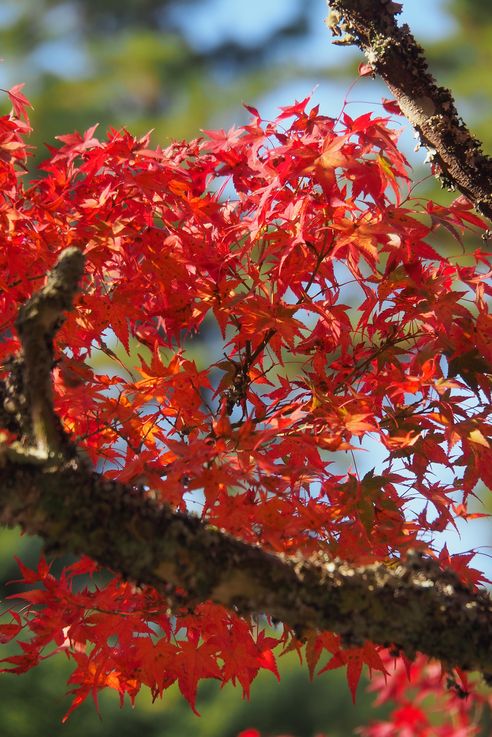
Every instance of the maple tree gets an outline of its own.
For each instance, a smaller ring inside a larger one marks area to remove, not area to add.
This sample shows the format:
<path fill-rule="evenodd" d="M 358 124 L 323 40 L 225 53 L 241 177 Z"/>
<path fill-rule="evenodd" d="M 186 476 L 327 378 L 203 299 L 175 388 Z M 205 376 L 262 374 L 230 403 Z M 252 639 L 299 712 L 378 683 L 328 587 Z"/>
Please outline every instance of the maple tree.
<path fill-rule="evenodd" d="M 21 674 L 57 652 L 73 660 L 71 710 L 108 686 L 133 702 L 142 685 L 158 698 L 175 682 L 194 710 L 198 682 L 206 677 L 239 685 L 246 696 L 260 668 L 277 673 L 276 656 L 295 649 L 313 674 L 344 667 L 353 697 L 365 665 L 380 699 L 397 702 L 390 721 L 367 726 L 361 734 L 454 737 L 479 734 L 474 717 L 489 700 L 472 671 L 492 679 L 492 606 L 472 553 L 450 554 L 440 534 L 478 515 L 468 509 L 478 483 L 491 486 L 490 404 L 491 380 L 490 255 L 487 251 L 487 193 L 475 194 L 436 146 L 435 165 L 465 191 L 449 206 L 412 199 L 410 171 L 389 116 L 400 110 L 392 100 L 382 115 L 326 117 L 306 99 L 284 108 L 273 122 L 251 107 L 249 124 L 160 148 L 125 131 L 112 130 L 102 139 L 95 130 L 60 136 L 36 181 L 23 183 L 28 155 L 28 103 L 19 85 L 9 91 L 13 112 L 0 118 L 2 371 L 1 389 L 0 522 L 43 536 L 49 557 L 68 552 L 78 556 L 58 573 L 44 556 L 34 569 L 19 561 L 21 590 L 14 594 L 0 626 L 0 642 L 18 649 L 3 656 L 1 669 Z M 205 324 L 215 324 L 222 337 L 219 354 L 202 366 L 190 358 L 190 344 Z M 102 353 L 111 361 L 112 371 L 97 369 L 93 357 Z M 439 247 L 442 232 L 450 233 L 456 246 Z M 380 72 L 374 53 L 362 73 Z M 121 362 L 112 335 L 124 346 L 129 359 Z M 372 462 L 367 450 L 379 446 L 382 460 Z M 474 245 L 469 253 L 461 245 L 464 232 Z"/>

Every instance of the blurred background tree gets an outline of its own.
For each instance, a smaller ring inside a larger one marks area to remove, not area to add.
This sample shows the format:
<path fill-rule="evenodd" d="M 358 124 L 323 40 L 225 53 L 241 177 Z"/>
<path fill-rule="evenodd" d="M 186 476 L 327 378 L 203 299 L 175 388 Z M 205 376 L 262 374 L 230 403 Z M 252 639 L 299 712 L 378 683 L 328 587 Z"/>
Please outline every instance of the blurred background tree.
<path fill-rule="evenodd" d="M 4 88 L 26 81 L 25 93 L 34 104 L 32 144 L 38 147 L 37 161 L 44 156 L 43 142 L 51 142 L 54 136 L 100 123 L 102 136 L 108 127 L 126 127 L 137 135 L 155 129 L 153 141 L 165 145 L 170 139 L 196 137 L 202 129 L 243 123 L 247 116 L 240 103 L 258 104 L 264 116 L 273 116 L 276 108 L 305 96 L 319 83 L 314 99 L 327 114 L 338 114 L 361 59 L 356 49 L 332 47 L 322 21 L 327 11 L 323 0 L 94 0 L 3 0 L 0 9 L 0 43 L 4 62 L 0 64 L 0 85 Z M 251 703 L 242 701 L 239 691 L 229 688 L 219 691 L 212 682 L 201 689 L 199 708 L 204 718 L 197 720 L 176 690 L 168 693 L 162 703 L 150 705 L 150 698 L 140 698 L 134 711 L 118 709 L 118 698 L 111 694 L 101 702 L 103 720 L 100 724 L 92 704 L 86 702 L 66 726 L 59 723 L 70 702 L 61 696 L 69 670 L 61 658 L 51 660 L 20 678 L 2 676 L 0 703 L 4 737 L 30 737 L 34 735 L 132 735 L 142 730 L 149 737 L 161 735 L 208 737 L 231 737 L 250 725 L 269 735 L 283 732 L 308 737 L 323 731 L 334 737 L 348 737 L 356 725 L 366 723 L 373 712 L 361 686 L 357 710 L 353 709 L 342 673 L 328 673 L 310 685 L 305 667 L 301 669 L 293 655 L 280 659 L 282 681 L 278 685 L 271 674 L 263 674 L 254 685 Z M 404 0 L 404 17 L 424 46 L 435 75 L 455 93 L 461 114 L 492 153 L 492 75 L 492 4 L 479 0 L 427 0 L 426 4 Z M 18 577 L 13 554 L 33 565 L 41 545 L 12 531 L 0 530 L 0 581 Z M 361 78 L 351 97 L 360 101 L 360 112 L 372 106 L 380 114 L 379 100 L 388 93 L 380 83 Z M 415 144 L 409 131 L 405 144 L 409 157 Z M 0 591 L 2 599 L 14 590 L 3 586 Z M 431 178 L 427 180 L 428 192 L 435 185 Z M 348 111 L 356 115 L 356 103 Z"/>

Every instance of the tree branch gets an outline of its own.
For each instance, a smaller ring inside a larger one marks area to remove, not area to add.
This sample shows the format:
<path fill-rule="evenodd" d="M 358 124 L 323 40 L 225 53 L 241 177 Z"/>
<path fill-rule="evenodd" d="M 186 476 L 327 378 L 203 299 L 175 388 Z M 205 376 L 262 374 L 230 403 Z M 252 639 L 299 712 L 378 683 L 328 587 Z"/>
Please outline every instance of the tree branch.
<path fill-rule="evenodd" d="M 185 602 L 191 606 L 208 599 L 243 614 L 264 613 L 291 626 L 301 637 L 310 630 L 326 630 L 339 633 L 347 644 L 358 645 L 366 639 L 384 645 L 394 645 L 412 659 L 418 650 L 442 661 L 445 665 L 478 670 L 492 679 L 492 603 L 486 593 L 469 590 L 452 571 L 442 571 L 436 561 L 415 554 L 391 569 L 383 564 L 356 566 L 327 556 L 323 551 L 310 559 L 277 555 L 241 541 L 190 516 L 156 503 L 142 489 L 110 480 L 92 471 L 77 453 L 57 453 L 55 461 L 51 455 L 21 453 L 23 437 L 13 452 L 10 445 L 0 451 L 0 525 L 19 525 L 26 533 L 40 535 L 51 552 L 86 554 L 104 566 L 139 584 L 149 584 L 166 595 L 173 586 L 184 590 Z M 23 347 L 21 361 L 34 361 L 35 331 L 40 331 L 50 355 L 50 343 L 64 309 L 70 309 L 82 265 L 82 257 L 70 249 L 63 254 L 44 287 L 21 309 L 17 323 Z M 52 422 L 51 387 L 44 399 L 44 416 Z M 42 372 L 32 377 L 37 392 L 45 387 L 46 377 Z M 32 386 L 28 396 L 35 402 L 39 401 Z"/>
<path fill-rule="evenodd" d="M 51 373 L 53 366 L 53 338 L 64 319 L 64 312 L 71 309 L 74 296 L 83 273 L 84 257 L 79 249 L 72 247 L 63 251 L 55 266 L 48 276 L 46 285 L 32 296 L 20 309 L 16 322 L 16 326 L 22 345 L 22 352 L 18 359 L 22 367 L 21 389 L 18 393 L 23 395 L 22 402 L 14 398 L 13 406 L 21 404 L 27 408 L 27 412 L 21 413 L 19 419 L 25 448 L 41 458 L 63 453 L 63 446 L 67 444 L 67 440 L 53 408 Z"/>
<path fill-rule="evenodd" d="M 354 566 L 321 554 L 309 560 L 272 554 L 207 526 L 198 519 L 156 504 L 139 489 L 110 480 L 90 472 L 72 459 L 56 472 L 34 465 L 22 465 L 6 459 L 0 471 L 0 522 L 6 526 L 20 525 L 25 532 L 40 535 L 51 551 L 88 555 L 101 564 L 140 584 L 150 584 L 165 595 L 171 585 L 185 590 L 186 601 L 190 606 L 208 599 L 243 614 L 264 613 L 291 626 L 301 638 L 309 629 L 339 632 L 347 644 L 358 645 L 367 639 L 379 644 L 395 646 L 412 659 L 418 650 L 449 665 L 478 671 L 492 676 L 492 603 L 485 593 L 469 591 L 451 571 L 443 572 L 434 560 L 415 555 L 394 568 L 379 564 Z"/>
<path fill-rule="evenodd" d="M 326 22 L 335 37 L 334 43 L 355 44 L 365 53 L 367 60 L 374 70 L 384 80 L 397 101 L 402 112 L 419 134 L 422 143 L 429 150 L 429 158 L 436 167 L 443 185 L 458 189 L 471 200 L 478 211 L 492 219 L 492 158 L 483 153 L 481 143 L 474 138 L 457 112 L 454 100 L 448 89 L 438 86 L 428 67 L 423 50 L 415 40 L 407 25 L 398 26 L 396 19 L 401 10 L 401 4 L 388 0 L 326 0 L 332 9 Z"/>

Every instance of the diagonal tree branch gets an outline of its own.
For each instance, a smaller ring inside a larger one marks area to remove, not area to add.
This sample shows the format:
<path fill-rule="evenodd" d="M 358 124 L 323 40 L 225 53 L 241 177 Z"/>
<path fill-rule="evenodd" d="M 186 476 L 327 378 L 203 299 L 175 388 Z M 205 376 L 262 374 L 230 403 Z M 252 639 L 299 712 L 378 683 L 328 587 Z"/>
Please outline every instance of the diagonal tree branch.
<path fill-rule="evenodd" d="M 492 220 L 492 158 L 483 153 L 481 143 L 474 138 L 457 112 L 454 100 L 449 90 L 438 85 L 430 72 L 422 48 L 415 40 L 407 25 L 399 26 L 395 18 L 401 11 L 401 4 L 388 0 L 327 0 L 331 10 L 326 22 L 335 37 L 334 43 L 355 44 L 364 52 L 374 72 L 382 77 L 397 101 L 402 112 L 419 134 L 422 144 L 428 148 L 429 156 L 444 186 L 456 188 L 472 201 L 477 210 Z"/>
<path fill-rule="evenodd" d="M 321 553 L 310 559 L 277 555 L 243 542 L 215 528 L 209 527 L 196 517 L 177 512 L 152 500 L 142 489 L 110 480 L 92 471 L 76 453 L 34 454 L 3 446 L 0 451 L 0 525 L 19 525 L 26 533 L 41 535 L 50 551 L 88 555 L 101 564 L 139 584 L 149 584 L 166 595 L 172 586 L 183 589 L 189 606 L 208 599 L 243 614 L 264 613 L 291 626 L 301 637 L 310 630 L 328 630 L 341 634 L 347 644 L 356 645 L 366 640 L 395 646 L 412 658 L 418 650 L 441 660 L 446 666 L 480 670 L 487 677 L 492 679 L 492 603 L 486 593 L 469 590 L 452 571 L 442 571 L 436 561 L 415 554 L 392 569 L 382 564 L 354 566 Z M 35 325 L 49 345 L 66 309 L 70 309 L 83 263 L 79 252 L 68 248 L 48 278 L 47 284 L 21 309 L 17 323 L 23 346 L 21 361 L 29 361 L 31 332 Z M 48 423 L 54 414 L 49 391 L 44 400 Z"/>
<path fill-rule="evenodd" d="M 358 645 L 367 639 L 379 644 L 394 645 L 412 659 L 418 650 L 442 661 L 447 665 L 479 670 L 486 675 L 492 675 L 492 603 L 485 593 L 469 591 L 451 571 L 443 572 L 434 560 L 415 555 L 391 569 L 382 564 L 355 566 L 322 554 L 312 559 L 275 555 L 234 538 L 222 531 L 208 527 L 195 517 L 176 512 L 147 498 L 141 490 L 98 476 L 72 460 L 56 471 L 37 465 L 16 463 L 7 458 L 0 470 L 0 522 L 6 526 L 20 525 L 25 532 L 40 535 L 52 551 L 89 555 L 101 564 L 140 584 L 148 584 L 166 594 L 170 585 L 186 590 L 186 601 L 190 606 L 208 599 L 243 614 L 264 613 L 291 626 L 301 636 L 310 629 L 338 632 L 347 644 Z"/>

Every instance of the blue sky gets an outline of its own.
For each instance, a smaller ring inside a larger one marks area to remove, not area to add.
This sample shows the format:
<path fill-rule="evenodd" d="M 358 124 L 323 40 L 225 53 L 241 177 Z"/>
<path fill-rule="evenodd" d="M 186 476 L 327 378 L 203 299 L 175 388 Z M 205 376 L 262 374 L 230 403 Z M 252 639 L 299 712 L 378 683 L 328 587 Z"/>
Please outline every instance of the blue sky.
<path fill-rule="evenodd" d="M 297 5 L 294 0 L 215 0 L 208 0 L 192 11 L 185 6 L 175 14 L 189 39 L 198 47 L 212 47 L 222 39 L 227 37 L 244 43 L 260 41 L 267 37 L 269 28 L 279 26 L 285 18 L 294 17 Z M 446 13 L 445 8 L 446 0 L 426 0 L 425 5 L 419 0 L 403 0 L 402 22 L 408 23 L 416 35 L 424 41 L 446 36 L 452 31 L 453 21 Z M 310 52 L 304 56 L 303 62 L 308 62 L 309 56 L 316 57 L 328 63 L 336 62 L 339 51 L 330 46 L 327 33 L 323 25 L 323 20 L 327 14 L 326 0 L 319 0 L 312 4 L 311 25 L 312 33 L 305 46 Z"/>

